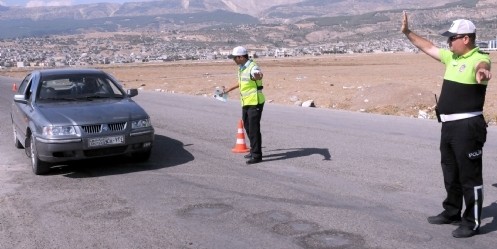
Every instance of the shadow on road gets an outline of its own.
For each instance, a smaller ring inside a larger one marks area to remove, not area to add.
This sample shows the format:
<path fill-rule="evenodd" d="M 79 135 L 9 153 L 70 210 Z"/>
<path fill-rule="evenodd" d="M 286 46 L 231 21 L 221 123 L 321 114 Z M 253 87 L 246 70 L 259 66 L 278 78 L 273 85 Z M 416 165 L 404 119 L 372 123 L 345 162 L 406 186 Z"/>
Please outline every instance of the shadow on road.
<path fill-rule="evenodd" d="M 480 228 L 480 232 L 481 234 L 485 234 L 497 231 L 497 202 L 493 202 L 492 204 L 488 206 L 483 208 L 482 215 L 481 219 L 490 218 L 492 218 L 492 222 L 486 224 Z"/>
<path fill-rule="evenodd" d="M 272 161 L 289 159 L 293 158 L 310 156 L 316 154 L 321 155 L 323 156 L 323 160 L 331 160 L 331 156 L 329 150 L 324 148 L 290 148 L 288 149 L 283 149 L 271 150 L 266 153 L 267 154 L 263 156 L 265 162 L 266 161 Z M 275 152 L 280 152 L 278 153 L 273 153 Z"/>
<path fill-rule="evenodd" d="M 492 222 L 488 223 L 481 227 L 480 228 L 480 232 L 481 234 L 485 234 L 497 231 L 497 202 L 495 201 L 488 206 L 483 208 L 482 212 L 482 216 L 481 218 L 482 220 L 486 218 L 492 218 Z M 497 183 L 496 183 L 491 186 L 497 187 Z"/>
<path fill-rule="evenodd" d="M 194 156 L 184 148 L 191 145 L 185 145 L 180 141 L 167 137 L 159 135 L 155 135 L 155 139 L 150 159 L 146 162 L 141 163 L 133 162 L 132 157 L 124 156 L 86 160 L 68 163 L 67 165 L 64 165 L 53 167 L 49 174 L 62 175 L 72 178 L 77 178 L 98 177 L 110 175 L 126 174 L 136 172 L 154 170 L 182 165 L 194 160 Z"/>

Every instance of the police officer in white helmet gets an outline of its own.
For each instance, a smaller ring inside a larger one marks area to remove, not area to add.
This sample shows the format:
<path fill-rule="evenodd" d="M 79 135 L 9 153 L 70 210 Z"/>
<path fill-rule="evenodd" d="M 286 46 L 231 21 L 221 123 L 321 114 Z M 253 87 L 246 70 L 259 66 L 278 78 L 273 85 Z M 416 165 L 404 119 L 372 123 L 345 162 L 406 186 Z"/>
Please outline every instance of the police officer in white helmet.
<path fill-rule="evenodd" d="M 238 83 L 228 88 L 224 88 L 224 94 L 238 88 L 240 89 L 240 97 L 242 108 L 242 120 L 250 142 L 250 153 L 244 156 L 248 159 L 247 164 L 254 164 L 262 161 L 262 139 L 260 125 L 265 100 L 265 96 L 262 92 L 263 87 L 262 82 L 263 74 L 260 68 L 253 60 L 249 58 L 247 51 L 244 47 L 238 46 L 233 49 L 232 54 L 228 56 L 239 66 L 238 73 Z"/>

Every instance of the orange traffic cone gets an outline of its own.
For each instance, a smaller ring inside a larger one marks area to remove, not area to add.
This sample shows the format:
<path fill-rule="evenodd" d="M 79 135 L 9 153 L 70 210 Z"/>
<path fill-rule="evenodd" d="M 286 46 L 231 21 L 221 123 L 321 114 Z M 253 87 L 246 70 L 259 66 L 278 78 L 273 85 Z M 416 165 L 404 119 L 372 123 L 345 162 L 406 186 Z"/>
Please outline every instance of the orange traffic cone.
<path fill-rule="evenodd" d="M 246 145 L 244 131 L 243 125 L 243 121 L 241 120 L 240 119 L 238 126 L 237 138 L 235 147 L 232 150 L 232 152 L 237 153 L 245 153 L 249 151 L 249 150 Z"/>
<path fill-rule="evenodd" d="M 15 92 L 17 92 L 17 87 L 15 83 L 13 83 L 12 87 L 12 91 Z"/>

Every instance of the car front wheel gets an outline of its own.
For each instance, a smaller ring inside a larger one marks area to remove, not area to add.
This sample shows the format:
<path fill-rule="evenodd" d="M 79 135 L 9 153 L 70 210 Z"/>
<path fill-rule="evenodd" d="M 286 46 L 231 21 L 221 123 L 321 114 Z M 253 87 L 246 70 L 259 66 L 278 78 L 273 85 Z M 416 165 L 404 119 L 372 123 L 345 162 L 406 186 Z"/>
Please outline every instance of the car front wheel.
<path fill-rule="evenodd" d="M 29 148 L 32 166 L 33 173 L 37 175 L 41 175 L 46 173 L 50 170 L 50 166 L 49 163 L 42 161 L 38 158 L 38 154 L 36 146 L 36 140 L 33 134 L 30 138 L 29 141 Z"/>

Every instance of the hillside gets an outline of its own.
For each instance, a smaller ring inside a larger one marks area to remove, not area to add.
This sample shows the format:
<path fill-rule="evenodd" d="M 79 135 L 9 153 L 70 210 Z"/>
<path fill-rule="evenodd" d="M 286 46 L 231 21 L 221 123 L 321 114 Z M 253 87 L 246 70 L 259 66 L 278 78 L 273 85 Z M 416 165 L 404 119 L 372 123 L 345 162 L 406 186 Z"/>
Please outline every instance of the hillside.
<path fill-rule="evenodd" d="M 219 10 L 245 14 L 264 19 L 298 20 L 307 17 L 316 17 L 350 15 L 357 15 L 375 11 L 391 10 L 399 8 L 408 9 L 431 8 L 443 6 L 451 3 L 459 5 L 481 1 L 474 1 L 440 0 L 436 1 L 424 0 L 413 1 L 407 0 L 294 0 L 273 0 L 269 1 L 249 0 L 170 0 L 164 1 L 130 2 L 122 4 L 103 3 L 93 4 L 87 4 L 71 6 L 24 8 L 20 7 L 0 7 L 1 14 L 0 19 L 5 20 L 23 19 L 42 20 L 51 20 L 60 18 L 89 19 L 111 17 L 124 17 L 188 13 L 203 12 L 208 12 Z"/>
<path fill-rule="evenodd" d="M 326 43 L 355 42 L 366 40 L 390 43 L 401 37 L 398 31 L 401 13 L 404 9 L 409 12 L 412 28 L 428 36 L 438 33 L 449 26 L 452 20 L 459 18 L 468 18 L 477 23 L 479 39 L 487 40 L 496 38 L 497 18 L 497 2 L 489 0 L 443 0 L 437 1 L 421 0 L 417 1 L 401 0 L 285 0 L 266 1 L 243 0 L 170 0 L 168 1 L 134 2 L 122 4 L 101 3 L 59 7 L 42 7 L 32 8 L 10 7 L 0 6 L 0 38 L 20 38 L 38 36 L 85 34 L 91 32 L 131 32 L 156 33 L 181 31 L 188 35 L 211 37 L 206 45 L 239 43 L 243 41 L 249 41 L 265 46 L 277 47 L 282 46 L 291 47 L 315 45 Z M 236 33 L 233 38 L 227 37 L 226 32 Z"/>

